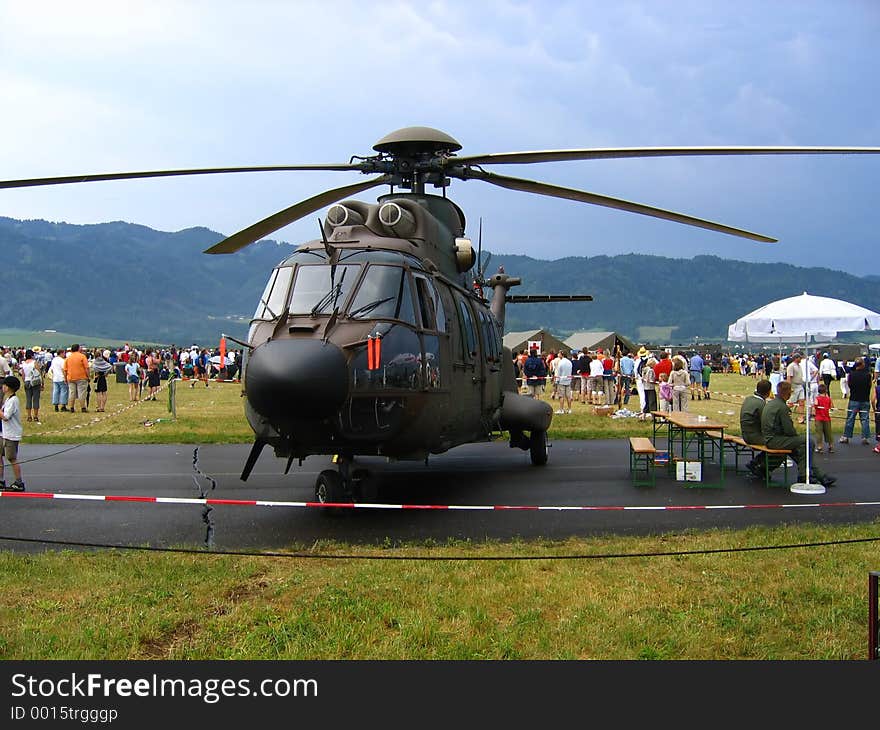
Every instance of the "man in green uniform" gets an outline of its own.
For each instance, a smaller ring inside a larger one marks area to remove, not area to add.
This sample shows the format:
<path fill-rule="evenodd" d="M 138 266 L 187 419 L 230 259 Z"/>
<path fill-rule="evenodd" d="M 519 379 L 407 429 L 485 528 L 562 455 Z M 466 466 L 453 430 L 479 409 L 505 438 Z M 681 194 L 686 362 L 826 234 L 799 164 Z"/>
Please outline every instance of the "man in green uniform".
<path fill-rule="evenodd" d="M 757 382 L 755 392 L 744 399 L 740 412 L 741 437 L 749 444 L 764 445 L 764 437 L 761 422 L 761 418 L 767 399 L 771 392 L 771 385 L 769 380 L 764 379 Z M 752 476 L 759 479 L 763 478 L 766 454 L 758 451 L 757 454 L 746 466 Z M 771 470 L 782 462 L 775 459 L 770 462 Z"/>
<path fill-rule="evenodd" d="M 791 457 L 798 465 L 798 480 L 803 483 L 806 478 L 806 449 L 813 450 L 815 446 L 812 440 L 806 445 L 804 436 L 798 434 L 792 421 L 787 401 L 791 395 L 791 381 L 781 381 L 777 387 L 776 397 L 765 405 L 761 414 L 761 426 L 766 446 L 776 449 L 788 449 L 792 451 Z M 837 478 L 825 474 L 813 464 L 811 464 L 811 475 L 813 479 L 826 487 L 832 486 Z"/>

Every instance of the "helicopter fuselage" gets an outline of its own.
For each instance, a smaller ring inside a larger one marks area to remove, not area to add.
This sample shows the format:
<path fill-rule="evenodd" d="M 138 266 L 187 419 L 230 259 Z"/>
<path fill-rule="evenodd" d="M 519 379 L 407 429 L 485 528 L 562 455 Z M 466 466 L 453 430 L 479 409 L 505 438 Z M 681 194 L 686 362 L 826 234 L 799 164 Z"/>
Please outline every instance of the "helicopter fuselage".
<path fill-rule="evenodd" d="M 250 348 L 244 371 L 245 413 L 259 443 L 272 445 L 277 456 L 302 458 L 312 454 L 380 455 L 396 459 L 422 459 L 460 444 L 489 439 L 503 427 L 548 428 L 551 416 L 547 403 L 513 403 L 519 399 L 509 351 L 502 347 L 502 325 L 486 301 L 467 282 L 464 273 L 473 263 L 473 253 L 463 236 L 463 216 L 453 202 L 434 196 L 399 195 L 382 197 L 376 206 L 351 200 L 331 210 L 324 225 L 324 239 L 303 244 L 274 269 L 253 318 L 248 337 Z M 504 417 L 504 399 L 509 399 L 509 418 Z"/>

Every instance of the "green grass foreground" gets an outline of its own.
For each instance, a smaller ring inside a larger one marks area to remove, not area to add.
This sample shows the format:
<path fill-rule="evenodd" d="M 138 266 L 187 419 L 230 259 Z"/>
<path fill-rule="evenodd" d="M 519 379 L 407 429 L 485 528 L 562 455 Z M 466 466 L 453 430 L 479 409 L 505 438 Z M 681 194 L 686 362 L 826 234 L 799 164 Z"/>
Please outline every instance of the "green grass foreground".
<path fill-rule="evenodd" d="M 507 558 L 695 551 L 869 539 L 880 536 L 880 521 L 852 526 L 795 525 L 786 527 L 699 531 L 639 538 L 613 536 L 552 542 L 413 544 L 363 548 L 328 542 L 288 549 L 320 557 L 282 558 L 121 551 L 99 552 L 48 552 L 31 555 L 0 551 L 0 659 L 864 659 L 867 654 L 867 573 L 878 568 L 877 541 L 775 550 L 654 557 L 459 561 L 333 559 L 332 555 Z M 26 423 L 22 457 L 33 442 L 166 443 L 230 443 L 251 441 L 237 383 L 178 388 L 177 419 L 171 421 L 164 392 L 158 401 L 130 405 L 125 385 L 112 383 L 107 413 L 57 413 L 43 405 L 41 425 Z M 577 404 L 573 415 L 555 416 L 552 438 L 610 438 L 649 433 L 648 423 L 593 415 L 591 406 Z M 752 378 L 730 375 L 713 377 L 713 400 L 692 402 L 694 411 L 722 418 L 738 433 L 739 397 L 755 387 Z"/>
<path fill-rule="evenodd" d="M 879 524 L 845 527 L 798 526 L 680 534 L 636 539 L 612 537 L 546 542 L 475 545 L 467 543 L 362 549 L 324 543 L 306 549 L 314 558 L 286 558 L 128 552 L 54 552 L 29 556 L 0 553 L 0 656 L 5 659 L 864 659 L 867 654 L 867 571 L 877 567 L 877 542 L 779 550 L 654 557 L 480 561 L 422 561 L 331 559 L 332 555 L 484 557 L 560 556 L 707 550 L 875 537 Z"/>

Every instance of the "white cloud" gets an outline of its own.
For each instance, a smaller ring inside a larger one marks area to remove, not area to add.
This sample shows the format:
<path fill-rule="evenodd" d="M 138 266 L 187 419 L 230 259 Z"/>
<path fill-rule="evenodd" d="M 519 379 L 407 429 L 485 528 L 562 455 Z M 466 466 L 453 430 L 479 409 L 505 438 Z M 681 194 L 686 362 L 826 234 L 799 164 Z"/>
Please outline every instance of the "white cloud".
<path fill-rule="evenodd" d="M 565 2 L 529 0 L 315 1 L 154 0 L 149 3 L 0 2 L 0 87 L 5 91 L 0 133 L 8 141 L 0 150 L 4 178 L 120 169 L 338 161 L 369 153 L 374 141 L 395 128 L 421 123 L 443 129 L 464 143 L 463 154 L 558 147 L 705 144 L 877 144 L 880 102 L 874 93 L 880 15 L 871 3 L 797 4 L 703 2 Z M 828 164 L 798 170 L 778 160 L 686 159 L 680 158 L 523 166 L 501 172 L 587 189 L 758 229 L 765 220 L 810 242 L 818 225 L 797 203 L 833 181 Z M 175 180 L 0 192 L 0 214 L 91 222 L 117 217 L 165 229 L 201 224 L 229 233 L 317 191 L 349 182 L 351 175 L 305 174 Z M 716 244 L 717 235 L 610 211 L 504 191 L 472 182 L 455 184 L 451 191 L 472 221 L 481 216 L 510 250 L 528 248 L 538 239 L 547 255 L 570 255 L 572 240 L 601 240 L 603 250 L 650 250 Z M 865 240 L 878 222 L 852 198 L 830 202 L 823 215 L 847 225 L 840 238 Z M 872 186 L 879 158 L 845 177 L 849 187 Z M 765 213 L 761 208 L 774 187 L 792 205 Z M 314 235 L 314 220 L 281 232 L 291 239 Z"/>

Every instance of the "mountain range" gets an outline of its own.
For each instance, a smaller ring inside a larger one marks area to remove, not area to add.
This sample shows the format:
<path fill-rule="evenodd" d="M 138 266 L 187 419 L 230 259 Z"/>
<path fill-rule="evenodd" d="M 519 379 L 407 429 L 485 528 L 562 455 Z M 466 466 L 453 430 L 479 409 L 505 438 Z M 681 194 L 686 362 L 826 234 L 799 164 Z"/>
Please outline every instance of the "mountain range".
<path fill-rule="evenodd" d="M 10 328 L 80 332 L 135 341 L 176 343 L 216 341 L 223 332 L 242 339 L 271 269 L 294 249 L 291 244 L 266 239 L 231 255 L 206 255 L 201 252 L 224 236 L 201 226 L 169 233 L 126 222 L 79 225 L 0 217 L 0 249 L 4 254 L 4 294 L 0 299 L 0 324 Z M 485 270 L 489 275 L 501 267 L 524 282 L 513 294 L 591 294 L 592 303 L 508 305 L 506 331 L 546 328 L 562 338 L 582 330 L 615 330 L 636 341 L 664 342 L 717 341 L 725 339 L 728 323 L 773 300 L 804 293 L 843 299 L 880 311 L 880 288 L 876 277 L 863 278 L 827 268 L 741 262 L 712 256 L 677 259 L 635 254 L 568 258 L 549 261 L 518 255 L 493 254 Z"/>

